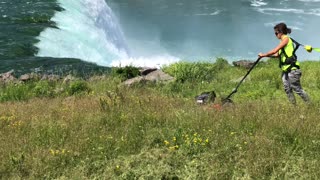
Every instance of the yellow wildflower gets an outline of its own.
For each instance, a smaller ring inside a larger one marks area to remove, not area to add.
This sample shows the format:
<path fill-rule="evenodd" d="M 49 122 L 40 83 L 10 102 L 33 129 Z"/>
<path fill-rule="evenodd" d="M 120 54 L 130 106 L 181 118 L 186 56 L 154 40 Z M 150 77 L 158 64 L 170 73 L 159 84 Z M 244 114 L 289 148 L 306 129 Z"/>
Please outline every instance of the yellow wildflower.
<path fill-rule="evenodd" d="M 169 145 L 170 144 L 166 139 L 164 142 L 165 145 Z"/>

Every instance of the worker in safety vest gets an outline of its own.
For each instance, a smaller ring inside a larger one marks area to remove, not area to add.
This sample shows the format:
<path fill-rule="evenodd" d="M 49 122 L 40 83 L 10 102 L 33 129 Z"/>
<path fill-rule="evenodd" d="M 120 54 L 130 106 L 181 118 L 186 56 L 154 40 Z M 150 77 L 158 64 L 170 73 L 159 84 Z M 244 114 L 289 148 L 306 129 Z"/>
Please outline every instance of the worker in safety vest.
<path fill-rule="evenodd" d="M 285 23 L 278 23 L 274 28 L 275 36 L 280 40 L 280 44 L 273 49 L 266 53 L 259 53 L 259 57 L 279 57 L 279 66 L 282 70 L 282 80 L 284 88 L 289 100 L 292 104 L 296 104 L 295 95 L 294 97 L 293 90 L 306 102 L 309 104 L 310 100 L 307 94 L 301 86 L 300 79 L 302 74 L 300 68 L 300 64 L 297 60 L 297 55 L 296 57 L 295 51 L 298 49 L 299 45 L 296 41 L 289 37 L 290 32 L 291 34 L 291 29 L 287 27 Z"/>

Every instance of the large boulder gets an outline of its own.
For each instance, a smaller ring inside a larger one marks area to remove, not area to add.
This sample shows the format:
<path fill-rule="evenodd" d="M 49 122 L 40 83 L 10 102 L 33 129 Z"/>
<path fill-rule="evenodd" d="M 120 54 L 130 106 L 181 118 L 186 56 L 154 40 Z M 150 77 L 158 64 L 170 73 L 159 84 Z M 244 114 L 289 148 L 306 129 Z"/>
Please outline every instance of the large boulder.
<path fill-rule="evenodd" d="M 149 81 L 150 82 L 165 82 L 174 80 L 174 77 L 171 76 L 165 73 L 161 70 L 157 69 L 148 69 L 150 70 L 145 70 L 143 74 L 147 74 L 126 80 L 123 84 L 128 86 L 132 85 L 136 83 L 145 82 Z"/>
<path fill-rule="evenodd" d="M 238 61 L 234 61 L 233 64 L 234 66 L 239 67 L 244 67 L 242 68 L 250 69 L 253 65 L 255 62 L 247 60 L 240 60 Z"/>
<path fill-rule="evenodd" d="M 30 80 L 31 78 L 30 74 L 23 74 L 25 75 L 21 75 L 19 79 L 21 81 L 25 81 L 23 82 Z"/>
<path fill-rule="evenodd" d="M 130 86 L 134 84 L 139 83 L 144 81 L 144 77 L 143 76 L 139 76 L 134 78 L 129 79 L 122 83 L 125 85 Z"/>
<path fill-rule="evenodd" d="M 145 76 L 145 80 L 150 81 L 156 82 L 163 81 L 171 81 L 175 79 L 171 76 L 165 73 L 161 70 L 157 70 L 155 71 L 154 71 L 150 73 Z"/>
<path fill-rule="evenodd" d="M 138 71 L 140 71 L 140 75 L 143 76 L 145 76 L 154 71 L 159 70 L 156 68 L 142 68 Z"/>
<path fill-rule="evenodd" d="M 28 74 L 24 74 L 20 76 L 19 80 L 23 82 L 29 81 L 32 80 L 39 80 L 41 77 L 41 75 L 36 73 L 30 73 Z"/>
<path fill-rule="evenodd" d="M 17 79 L 14 75 L 14 70 L 10 70 L 12 71 L 9 71 L 5 73 L 0 74 L 0 82 L 3 83 L 13 82 L 17 80 Z"/>

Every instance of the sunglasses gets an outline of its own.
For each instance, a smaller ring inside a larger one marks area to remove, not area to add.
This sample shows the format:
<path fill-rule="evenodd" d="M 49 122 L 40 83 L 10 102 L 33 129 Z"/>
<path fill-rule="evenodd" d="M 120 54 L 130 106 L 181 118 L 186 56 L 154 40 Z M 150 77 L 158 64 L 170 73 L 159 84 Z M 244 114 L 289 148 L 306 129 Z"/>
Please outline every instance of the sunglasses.
<path fill-rule="evenodd" d="M 275 32 L 276 37 L 279 33 L 280 32 Z"/>

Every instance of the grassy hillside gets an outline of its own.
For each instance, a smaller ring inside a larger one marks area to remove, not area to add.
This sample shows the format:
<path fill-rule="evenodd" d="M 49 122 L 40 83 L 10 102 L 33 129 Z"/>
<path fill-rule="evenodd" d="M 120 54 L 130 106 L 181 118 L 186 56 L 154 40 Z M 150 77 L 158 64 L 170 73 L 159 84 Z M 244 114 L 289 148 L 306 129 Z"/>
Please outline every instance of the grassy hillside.
<path fill-rule="evenodd" d="M 297 97 L 298 107 L 290 105 L 283 90 L 280 78 L 280 70 L 277 66 L 277 61 L 270 60 L 262 62 L 257 66 L 232 98 L 235 104 L 219 109 L 213 104 L 200 106 L 195 104 L 194 96 L 204 91 L 214 90 L 219 97 L 215 104 L 219 104 L 219 98 L 228 95 L 237 84 L 237 80 L 243 76 L 248 70 L 231 66 L 219 58 L 216 63 L 177 63 L 162 69 L 177 78 L 175 82 L 159 84 L 148 83 L 136 85 L 132 87 L 118 86 L 124 78 L 113 74 L 84 80 L 79 80 L 66 85 L 61 82 L 34 81 L 19 85 L 5 85 L 0 88 L 0 167 L 0 179 L 317 179 L 320 175 L 320 125 L 319 121 L 320 103 L 320 62 L 303 62 L 301 66 L 303 71 L 302 84 L 312 99 L 312 105 L 307 106 Z"/>

